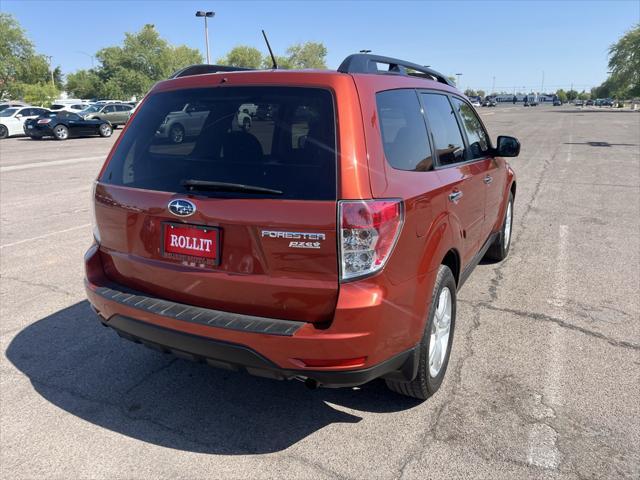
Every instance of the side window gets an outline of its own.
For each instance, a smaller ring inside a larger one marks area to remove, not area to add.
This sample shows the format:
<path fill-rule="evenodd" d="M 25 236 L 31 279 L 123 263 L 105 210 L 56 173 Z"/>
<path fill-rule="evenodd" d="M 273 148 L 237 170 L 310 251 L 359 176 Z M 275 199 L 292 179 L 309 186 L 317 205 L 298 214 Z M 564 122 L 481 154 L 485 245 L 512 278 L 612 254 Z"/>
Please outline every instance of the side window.
<path fill-rule="evenodd" d="M 73 113 L 68 113 L 66 117 L 70 120 L 75 121 L 81 120 L 80 119 L 80 118 L 77 114 Z"/>
<path fill-rule="evenodd" d="M 490 147 L 489 139 L 480 121 L 471 107 L 461 100 L 453 97 L 453 102 L 462 120 L 462 126 L 466 133 L 469 145 L 469 152 L 466 159 L 475 159 L 485 157 Z"/>
<path fill-rule="evenodd" d="M 465 161 L 465 147 L 461 132 L 453 109 L 446 95 L 439 94 L 423 93 L 422 98 L 425 106 L 426 114 L 433 137 L 439 160 L 440 165 L 449 165 Z"/>
<path fill-rule="evenodd" d="M 101 111 L 104 113 L 113 113 L 115 110 L 115 106 L 111 105 L 107 106 Z"/>
<path fill-rule="evenodd" d="M 390 165 L 396 169 L 410 171 L 429 171 L 433 165 L 433 160 L 427 132 L 419 100 L 414 90 L 409 89 L 382 91 L 376 95 L 377 108 L 385 156 Z"/>

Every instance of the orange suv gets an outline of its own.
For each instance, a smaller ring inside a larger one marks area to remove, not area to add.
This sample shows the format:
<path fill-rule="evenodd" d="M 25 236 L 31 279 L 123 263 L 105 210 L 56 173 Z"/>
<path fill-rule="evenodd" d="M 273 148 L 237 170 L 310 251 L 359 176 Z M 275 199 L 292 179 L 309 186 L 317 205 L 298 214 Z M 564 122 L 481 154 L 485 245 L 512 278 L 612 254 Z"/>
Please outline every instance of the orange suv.
<path fill-rule="evenodd" d="M 514 174 L 503 157 L 518 156 L 520 145 L 515 138 L 502 136 L 494 147 L 484 125 L 467 99 L 439 72 L 401 60 L 359 53 L 346 58 L 336 71 L 256 71 L 209 65 L 189 67 L 153 87 L 116 142 L 94 184 L 94 243 L 86 254 L 86 293 L 101 322 L 129 340 L 217 367 L 245 370 L 252 374 L 279 379 L 302 379 L 310 386 L 354 386 L 382 377 L 393 391 L 423 399 L 438 390 L 448 365 L 456 318 L 456 293 L 484 255 L 500 261 L 508 255 L 516 187 Z M 166 123 L 189 105 L 197 105 L 198 116 L 178 144 L 164 133 Z M 251 122 L 239 121 L 250 114 Z"/>

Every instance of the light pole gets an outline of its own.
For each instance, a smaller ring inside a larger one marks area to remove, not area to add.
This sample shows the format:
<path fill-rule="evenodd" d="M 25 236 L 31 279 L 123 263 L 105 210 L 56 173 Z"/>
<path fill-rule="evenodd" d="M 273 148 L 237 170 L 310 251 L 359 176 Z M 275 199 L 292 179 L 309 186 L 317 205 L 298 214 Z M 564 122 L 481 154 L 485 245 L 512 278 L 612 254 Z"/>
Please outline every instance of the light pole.
<path fill-rule="evenodd" d="M 492 83 L 491 94 L 492 96 L 495 92 L 495 76 L 492 77 Z"/>
<path fill-rule="evenodd" d="M 463 74 L 461 73 L 456 73 L 457 81 L 456 85 L 458 89 L 461 89 L 461 86 L 460 79 Z"/>
<path fill-rule="evenodd" d="M 51 80 L 52 86 L 55 86 L 54 78 L 54 74 L 51 63 L 52 63 L 52 56 L 44 56 L 47 58 L 51 75 Z"/>
<path fill-rule="evenodd" d="M 212 18 L 216 13 L 212 11 L 197 11 L 195 14 L 196 17 L 204 17 L 205 40 L 206 44 L 207 64 L 210 64 L 209 39 L 208 38 L 208 29 L 207 18 Z"/>

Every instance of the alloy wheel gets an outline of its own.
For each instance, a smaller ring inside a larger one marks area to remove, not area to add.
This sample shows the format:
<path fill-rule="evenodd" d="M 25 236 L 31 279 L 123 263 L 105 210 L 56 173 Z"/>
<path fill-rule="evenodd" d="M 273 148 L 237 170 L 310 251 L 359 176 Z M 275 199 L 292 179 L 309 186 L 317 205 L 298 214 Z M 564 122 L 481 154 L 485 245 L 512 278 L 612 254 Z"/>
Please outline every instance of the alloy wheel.
<path fill-rule="evenodd" d="M 444 287 L 440 292 L 432 325 L 429 346 L 429 373 L 431 377 L 436 377 L 439 373 L 447 354 L 451 324 L 452 306 L 452 298 L 451 293 L 448 287 Z"/>

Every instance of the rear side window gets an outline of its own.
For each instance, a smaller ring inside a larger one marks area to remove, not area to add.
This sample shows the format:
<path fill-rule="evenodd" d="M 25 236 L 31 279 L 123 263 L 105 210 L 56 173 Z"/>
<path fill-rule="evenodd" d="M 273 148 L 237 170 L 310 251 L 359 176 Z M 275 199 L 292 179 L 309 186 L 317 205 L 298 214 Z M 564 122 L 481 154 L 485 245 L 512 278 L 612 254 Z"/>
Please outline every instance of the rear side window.
<path fill-rule="evenodd" d="M 101 179 L 104 183 L 169 192 L 192 193 L 183 183 L 191 181 L 231 183 L 276 190 L 283 193 L 224 191 L 217 189 L 210 191 L 200 190 L 194 193 L 219 197 L 242 198 L 272 198 L 330 200 L 336 199 L 336 158 L 334 106 L 331 92 L 322 89 L 287 87 L 218 87 L 181 90 L 154 94 L 145 101 L 124 135 Z"/>
<path fill-rule="evenodd" d="M 433 165 L 432 155 L 427 132 L 419 100 L 415 91 L 407 89 L 380 92 L 376 96 L 377 107 L 385 156 L 393 168 L 410 171 L 429 171 Z"/>
<path fill-rule="evenodd" d="M 426 112 L 426 114 L 433 137 L 440 165 L 450 165 L 459 162 L 465 161 L 465 147 L 462 135 L 453 109 L 447 97 L 441 94 L 421 93 Z"/>
<path fill-rule="evenodd" d="M 470 106 L 461 100 L 453 97 L 453 104 L 457 109 L 462 121 L 462 126 L 466 133 L 469 145 L 469 151 L 467 155 L 467 159 L 473 159 L 485 157 L 489 151 L 490 145 L 489 139 L 480 121 L 475 113 Z"/>

